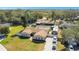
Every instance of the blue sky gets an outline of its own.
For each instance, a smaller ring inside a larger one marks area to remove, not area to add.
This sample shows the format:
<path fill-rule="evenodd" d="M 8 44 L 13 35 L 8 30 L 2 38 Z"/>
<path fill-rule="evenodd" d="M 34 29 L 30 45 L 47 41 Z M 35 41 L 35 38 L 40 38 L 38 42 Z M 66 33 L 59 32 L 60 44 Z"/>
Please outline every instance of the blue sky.
<path fill-rule="evenodd" d="M 60 10 L 67 9 L 79 9 L 79 7 L 0 7 L 0 10 L 4 10 L 8 9 L 6 10 L 17 9 L 56 9 Z"/>

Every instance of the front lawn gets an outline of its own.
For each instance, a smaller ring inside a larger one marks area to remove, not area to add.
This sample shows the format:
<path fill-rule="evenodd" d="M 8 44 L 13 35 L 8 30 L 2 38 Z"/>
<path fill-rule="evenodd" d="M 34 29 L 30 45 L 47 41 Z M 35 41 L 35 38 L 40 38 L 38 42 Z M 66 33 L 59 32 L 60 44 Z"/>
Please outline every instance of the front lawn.
<path fill-rule="evenodd" d="M 44 44 L 44 43 L 39 44 L 35 43 L 34 43 L 28 39 L 21 39 L 17 37 L 16 37 L 11 40 L 6 44 L 3 45 L 8 49 L 6 50 L 13 51 L 38 51 L 43 50 Z"/>

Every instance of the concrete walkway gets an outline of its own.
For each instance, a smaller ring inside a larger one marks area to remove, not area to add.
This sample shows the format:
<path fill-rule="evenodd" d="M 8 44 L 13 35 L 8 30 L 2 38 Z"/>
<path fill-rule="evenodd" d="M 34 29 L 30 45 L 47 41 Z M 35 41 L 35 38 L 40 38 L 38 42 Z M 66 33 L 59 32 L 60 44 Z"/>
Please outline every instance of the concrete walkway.
<path fill-rule="evenodd" d="M 46 39 L 46 43 L 45 44 L 44 51 L 52 51 L 52 45 L 53 39 L 49 37 L 47 38 Z"/>
<path fill-rule="evenodd" d="M 7 51 L 7 50 L 4 46 L 0 44 L 0 51 Z"/>

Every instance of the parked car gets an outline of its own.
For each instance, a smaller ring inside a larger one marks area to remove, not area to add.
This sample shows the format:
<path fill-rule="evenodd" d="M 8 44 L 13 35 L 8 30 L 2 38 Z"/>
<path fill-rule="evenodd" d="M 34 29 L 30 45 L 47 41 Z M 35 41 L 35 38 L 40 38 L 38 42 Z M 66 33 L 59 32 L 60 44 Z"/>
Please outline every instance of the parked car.
<path fill-rule="evenodd" d="M 55 26 L 51 26 L 52 31 L 54 27 Z"/>
<path fill-rule="evenodd" d="M 57 41 L 57 38 L 53 38 L 53 40 Z"/>
<path fill-rule="evenodd" d="M 54 46 L 53 45 L 52 50 L 56 50 L 56 46 Z"/>
<path fill-rule="evenodd" d="M 57 38 L 57 36 L 54 35 L 53 38 L 55 41 Z"/>
<path fill-rule="evenodd" d="M 55 31 L 52 32 L 53 35 L 57 35 L 58 33 Z"/>
<path fill-rule="evenodd" d="M 51 43 L 56 44 L 57 44 L 57 41 L 54 41 Z"/>
<path fill-rule="evenodd" d="M 56 44 L 56 41 L 53 41 L 53 44 Z"/>
<path fill-rule="evenodd" d="M 74 49 L 72 45 L 69 45 L 69 49 L 70 51 L 74 51 Z"/>

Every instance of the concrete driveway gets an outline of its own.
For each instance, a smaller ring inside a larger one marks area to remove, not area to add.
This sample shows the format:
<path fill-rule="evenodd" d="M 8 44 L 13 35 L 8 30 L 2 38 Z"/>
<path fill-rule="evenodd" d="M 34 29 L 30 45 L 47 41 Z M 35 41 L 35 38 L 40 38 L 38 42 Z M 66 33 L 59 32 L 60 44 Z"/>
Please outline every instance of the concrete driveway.
<path fill-rule="evenodd" d="M 45 48 L 44 46 L 44 51 L 55 51 L 57 49 L 54 50 L 51 48 L 56 47 L 57 44 L 57 36 L 55 35 L 52 36 L 54 37 L 47 37 L 46 39 Z M 54 31 L 58 32 L 58 26 L 54 26 L 53 31 Z M 52 43 L 55 42 L 56 42 L 56 43 Z"/>
<path fill-rule="evenodd" d="M 47 38 L 46 39 L 46 45 L 45 43 L 44 51 L 52 51 L 52 45 L 53 39 L 49 37 Z"/>
<path fill-rule="evenodd" d="M 4 46 L 0 44 L 0 51 L 7 51 L 7 50 Z"/>

